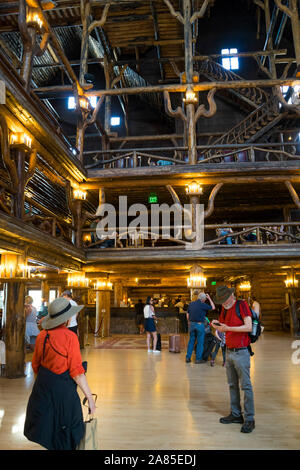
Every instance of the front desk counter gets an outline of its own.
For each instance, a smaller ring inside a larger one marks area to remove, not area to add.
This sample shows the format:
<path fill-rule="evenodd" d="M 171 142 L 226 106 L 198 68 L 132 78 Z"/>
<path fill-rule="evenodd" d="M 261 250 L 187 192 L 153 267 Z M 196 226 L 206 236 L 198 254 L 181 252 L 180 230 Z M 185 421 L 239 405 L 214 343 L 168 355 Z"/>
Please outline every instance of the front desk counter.
<path fill-rule="evenodd" d="M 136 315 L 135 308 L 127 307 L 111 307 L 110 334 L 138 334 L 138 327 L 136 321 Z M 158 333 L 165 334 L 171 334 L 179 332 L 179 309 L 174 307 L 155 308 L 155 314 L 159 320 L 156 325 Z M 95 318 L 95 307 L 90 306 L 85 309 L 87 314 L 89 315 L 89 321 L 90 327 L 94 332 Z"/>

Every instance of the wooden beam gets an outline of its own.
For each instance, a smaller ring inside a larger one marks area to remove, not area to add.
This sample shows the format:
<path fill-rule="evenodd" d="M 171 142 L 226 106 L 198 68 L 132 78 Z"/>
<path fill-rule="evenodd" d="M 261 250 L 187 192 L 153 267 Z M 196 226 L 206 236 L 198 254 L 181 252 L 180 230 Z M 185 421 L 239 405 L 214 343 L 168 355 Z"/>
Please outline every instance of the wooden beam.
<path fill-rule="evenodd" d="M 295 86 L 300 85 L 300 79 L 290 78 L 285 79 L 251 80 L 228 81 L 226 82 L 221 81 L 211 82 L 203 82 L 195 84 L 193 86 L 194 91 L 198 92 L 211 90 L 214 88 L 218 89 L 216 90 L 227 89 L 254 88 L 259 87 L 290 86 Z M 144 87 L 134 87 L 117 89 L 89 90 L 85 92 L 85 96 L 109 96 L 124 95 L 126 94 L 131 95 L 162 92 L 166 91 L 171 92 L 184 93 L 187 88 L 187 84 L 173 84 L 169 85 L 156 85 Z M 59 93 L 73 90 L 72 86 L 50 86 L 46 87 L 41 87 L 31 90 L 36 94 L 48 92 L 55 93 Z"/>

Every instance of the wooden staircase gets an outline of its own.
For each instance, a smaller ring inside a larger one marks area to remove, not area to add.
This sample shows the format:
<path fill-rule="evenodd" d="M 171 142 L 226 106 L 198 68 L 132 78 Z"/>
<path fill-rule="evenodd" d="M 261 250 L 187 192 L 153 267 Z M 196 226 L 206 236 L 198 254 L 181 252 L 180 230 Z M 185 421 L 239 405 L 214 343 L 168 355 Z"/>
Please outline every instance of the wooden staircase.
<path fill-rule="evenodd" d="M 257 87 L 257 88 L 230 89 L 218 90 L 218 95 L 219 95 L 231 104 L 238 106 L 238 108 L 243 110 L 248 113 L 259 107 L 269 99 L 269 94 L 262 89 Z M 215 81 L 240 81 L 245 79 L 230 70 L 227 70 L 218 63 L 210 59 L 204 61 L 198 62 L 198 71 L 199 75 L 204 77 L 206 80 Z"/>
<path fill-rule="evenodd" d="M 210 142 L 210 145 L 235 144 L 250 143 L 255 141 L 277 124 L 285 114 L 280 112 L 278 101 L 274 96 L 269 94 L 260 88 L 245 88 L 236 90 L 221 90 L 217 93 L 223 93 L 224 98 L 226 93 L 226 98 L 236 105 L 248 112 L 250 111 L 246 118 L 231 129 L 222 136 Z M 243 78 L 231 71 L 225 69 L 219 64 L 209 59 L 199 63 L 198 70 L 199 74 L 210 80 L 219 81 L 236 81 L 243 80 Z M 223 151 L 208 150 L 205 154 L 205 159 L 216 155 L 216 161 L 219 161 L 218 154 L 223 154 Z"/>

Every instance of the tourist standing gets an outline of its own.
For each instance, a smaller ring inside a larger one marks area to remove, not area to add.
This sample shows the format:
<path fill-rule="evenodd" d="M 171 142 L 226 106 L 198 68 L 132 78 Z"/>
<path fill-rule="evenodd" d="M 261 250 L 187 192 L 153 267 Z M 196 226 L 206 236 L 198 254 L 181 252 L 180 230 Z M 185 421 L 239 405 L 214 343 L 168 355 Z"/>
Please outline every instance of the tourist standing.
<path fill-rule="evenodd" d="M 25 333 L 25 342 L 28 347 L 32 350 L 34 349 L 35 345 L 36 338 L 40 332 L 40 331 L 37 325 L 37 311 L 35 307 L 33 305 L 33 298 L 30 296 L 26 296 L 25 299 L 25 314 L 26 318 Z"/>
<path fill-rule="evenodd" d="M 187 363 L 191 362 L 191 358 L 194 348 L 195 342 L 197 339 L 196 354 L 196 364 L 207 362 L 202 359 L 203 350 L 205 333 L 205 318 L 208 311 L 215 308 L 215 306 L 209 295 L 202 292 L 198 296 L 197 300 L 189 304 L 187 314 L 187 318 L 190 323 L 189 328 L 190 332 L 190 336 L 188 345 L 187 349 L 186 360 Z M 210 305 L 206 304 L 205 301 L 209 299 Z"/>
<path fill-rule="evenodd" d="M 229 415 L 220 419 L 220 422 L 224 424 L 235 423 L 244 423 L 241 428 L 241 432 L 246 433 L 252 432 L 255 427 L 254 414 L 254 398 L 250 375 L 250 353 L 248 349 L 250 342 L 249 334 L 252 330 L 252 318 L 250 309 L 246 301 L 239 301 L 241 320 L 236 313 L 236 298 L 234 294 L 234 288 L 229 288 L 226 286 L 217 286 L 215 302 L 223 306 L 220 316 L 219 321 L 213 320 L 212 325 L 216 330 L 226 334 L 226 370 L 230 394 L 231 411 Z M 240 386 L 244 393 L 244 409 L 245 421 L 242 414 L 240 399 Z"/>
<path fill-rule="evenodd" d="M 32 369 L 37 376 L 27 405 L 24 434 L 29 440 L 37 443 L 49 450 L 75 450 L 84 434 L 84 424 L 81 404 L 77 389 L 77 384 L 88 401 L 90 414 L 95 414 L 95 403 L 86 378 L 81 356 L 78 337 L 66 327 L 67 321 L 74 315 L 79 313 L 83 306 L 73 306 L 66 298 L 58 298 L 49 304 L 47 316 L 43 318 L 41 325 L 43 329 L 38 336 L 32 360 Z"/>
<path fill-rule="evenodd" d="M 77 319 L 79 310 L 77 313 L 72 316 L 69 320 L 67 324 L 67 327 L 77 335 L 78 335 L 78 324 Z M 73 300 L 71 291 L 69 290 L 67 290 L 62 293 L 62 297 L 68 300 L 72 306 L 78 306 L 77 302 Z"/>
<path fill-rule="evenodd" d="M 158 350 L 156 350 L 157 340 L 157 334 L 155 322 L 156 316 L 155 318 L 155 313 L 153 305 L 153 300 L 152 296 L 148 296 L 146 302 L 144 309 L 145 326 L 145 330 L 147 334 L 147 341 L 148 353 L 152 353 L 152 352 L 156 354 L 161 352 Z M 153 337 L 153 351 L 151 348 L 151 334 Z"/>

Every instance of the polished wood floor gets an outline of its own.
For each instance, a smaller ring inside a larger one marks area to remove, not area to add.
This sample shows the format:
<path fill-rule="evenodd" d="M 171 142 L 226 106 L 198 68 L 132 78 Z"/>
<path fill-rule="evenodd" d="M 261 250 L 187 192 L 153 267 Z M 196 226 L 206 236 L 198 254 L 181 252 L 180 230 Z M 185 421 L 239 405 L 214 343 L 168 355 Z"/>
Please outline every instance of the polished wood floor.
<path fill-rule="evenodd" d="M 229 397 L 225 371 L 221 363 L 221 353 L 218 354 L 216 366 L 212 368 L 207 364 L 185 364 L 185 354 L 172 354 L 165 350 L 159 355 L 149 355 L 146 350 L 128 349 L 94 349 L 102 340 L 89 337 L 90 346 L 82 351 L 83 359 L 88 361 L 88 381 L 93 392 L 98 394 L 98 415 L 100 447 L 104 450 L 129 450 L 224 449 L 300 449 L 300 363 L 300 337 L 298 341 L 298 356 L 292 346 L 294 340 L 287 335 L 265 332 L 255 347 L 255 355 L 252 361 L 252 380 L 255 394 L 256 428 L 251 435 L 241 434 L 239 424 L 227 425 L 219 424 L 219 418 L 229 412 Z M 26 363 L 26 377 L 21 379 L 0 379 L 0 449 L 42 449 L 37 445 L 28 441 L 23 435 L 24 413 L 33 382 L 31 363 Z"/>

